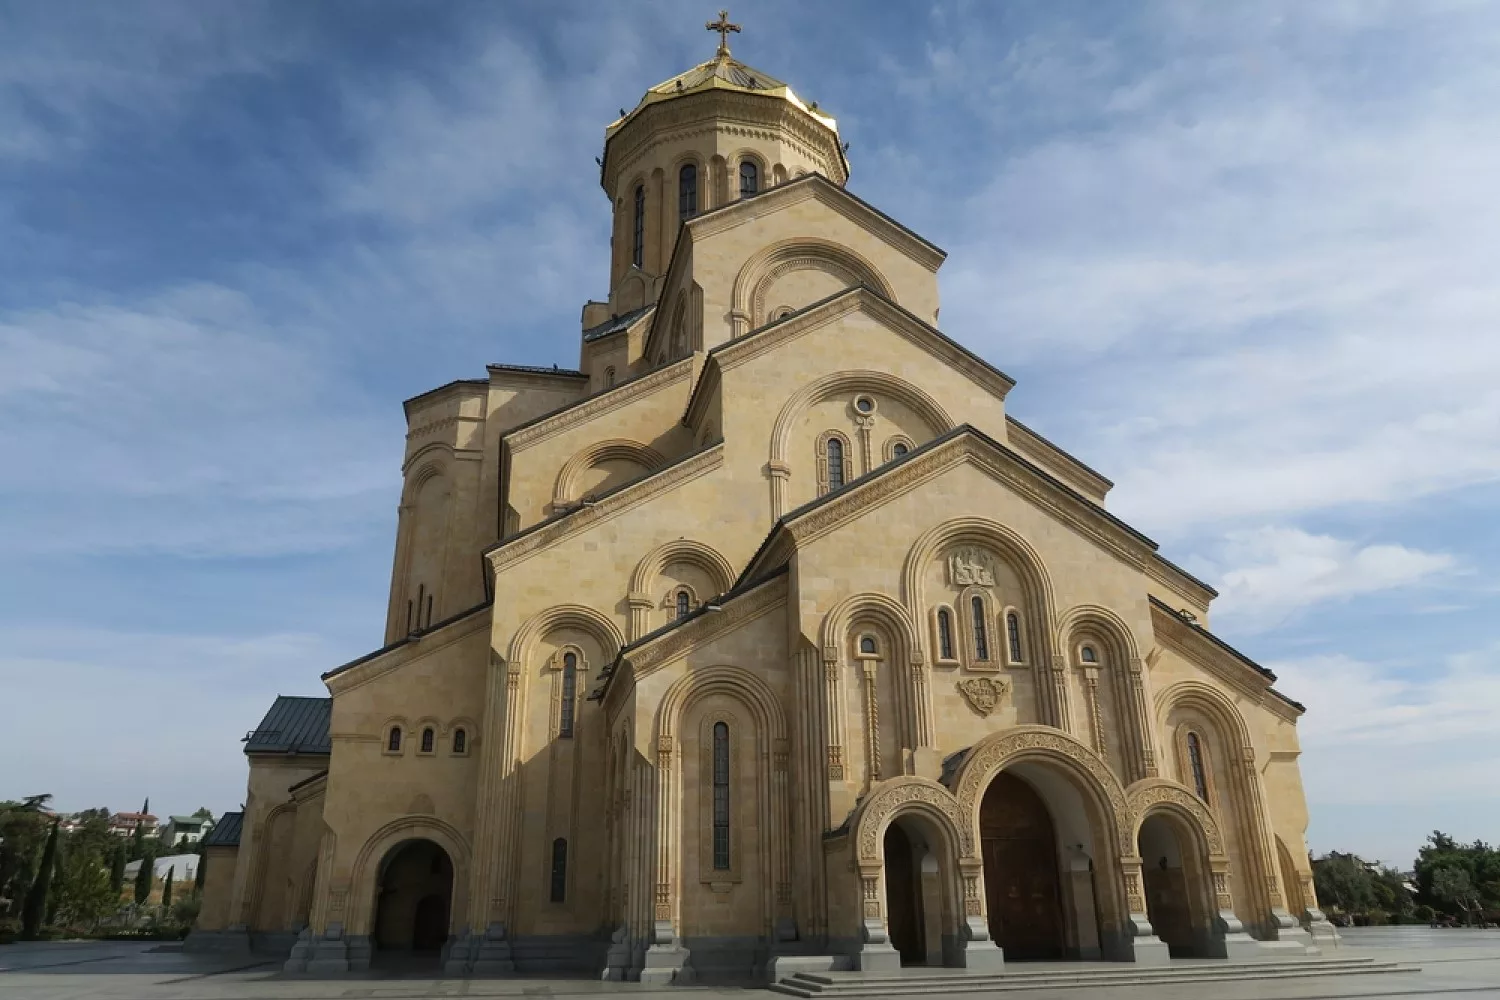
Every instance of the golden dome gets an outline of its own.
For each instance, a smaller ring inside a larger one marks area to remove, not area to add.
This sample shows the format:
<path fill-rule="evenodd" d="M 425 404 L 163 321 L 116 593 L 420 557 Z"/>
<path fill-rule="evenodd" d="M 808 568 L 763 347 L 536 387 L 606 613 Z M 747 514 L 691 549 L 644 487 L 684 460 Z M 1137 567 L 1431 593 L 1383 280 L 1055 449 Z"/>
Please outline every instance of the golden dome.
<path fill-rule="evenodd" d="M 817 109 L 816 105 L 804 103 L 785 83 L 732 57 L 724 50 L 719 55 L 649 89 L 634 109 L 610 124 L 606 130 L 606 139 L 648 106 L 680 97 L 713 90 L 723 90 L 784 99 L 836 134 L 836 120 Z"/>

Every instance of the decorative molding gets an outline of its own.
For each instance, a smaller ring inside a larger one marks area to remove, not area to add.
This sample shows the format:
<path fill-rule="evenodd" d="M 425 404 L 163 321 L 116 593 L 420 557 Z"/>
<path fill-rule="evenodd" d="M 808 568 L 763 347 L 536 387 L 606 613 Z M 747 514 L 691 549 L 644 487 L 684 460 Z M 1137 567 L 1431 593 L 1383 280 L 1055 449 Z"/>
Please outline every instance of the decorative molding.
<path fill-rule="evenodd" d="M 693 367 L 689 359 L 684 359 L 586 398 L 554 413 L 503 435 L 502 440 L 513 456 L 525 448 L 557 433 L 634 402 L 653 393 L 664 386 L 691 379 L 693 374 Z"/>
<path fill-rule="evenodd" d="M 961 860 L 975 856 L 975 839 L 963 805 L 947 788 L 928 779 L 909 776 L 892 780 L 874 790 L 860 809 L 851 827 L 856 832 L 857 858 L 861 864 L 883 864 L 882 834 L 890 819 L 898 813 L 917 807 L 925 807 L 923 813 L 940 819 L 939 825 L 951 840 L 956 854 Z"/>
<path fill-rule="evenodd" d="M 490 549 L 486 554 L 492 572 L 496 574 L 526 557 L 610 518 L 676 489 L 684 483 L 721 467 L 724 446 L 720 443 L 627 485 L 587 506 L 582 507 Z"/>

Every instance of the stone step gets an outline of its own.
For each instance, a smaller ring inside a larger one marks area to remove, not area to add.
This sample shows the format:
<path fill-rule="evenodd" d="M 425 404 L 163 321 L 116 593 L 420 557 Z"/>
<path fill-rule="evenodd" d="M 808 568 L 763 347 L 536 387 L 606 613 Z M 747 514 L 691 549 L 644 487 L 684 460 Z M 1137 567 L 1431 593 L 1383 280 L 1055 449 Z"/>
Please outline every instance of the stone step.
<path fill-rule="evenodd" d="M 1344 958 L 1202 964 L 1131 969 L 1026 970 L 1009 973 L 965 975 L 960 969 L 943 975 L 925 975 L 916 969 L 905 975 L 881 975 L 800 973 L 769 986 L 775 992 L 804 998 L 907 995 L 934 993 L 952 994 L 1040 989 L 1235 981 L 1247 981 L 1376 974 L 1419 971 L 1419 967 L 1391 962 L 1377 962 L 1370 958 Z"/>
<path fill-rule="evenodd" d="M 1208 971 L 1229 972 L 1244 970 L 1264 970 L 1281 967 L 1302 968 L 1313 966 L 1323 968 L 1372 965 L 1376 960 L 1370 956 L 1338 956 L 1324 959 L 1279 957 L 1253 960 L 1224 961 L 1207 959 L 1179 960 L 1165 966 L 1138 966 L 1131 963 L 1050 963 L 1040 966 L 1029 963 L 1012 963 L 999 973 L 971 973 L 961 969 L 925 969 L 913 966 L 899 972 L 865 973 L 850 971 L 804 971 L 796 973 L 794 977 L 829 985 L 855 981 L 866 985 L 887 983 L 908 984 L 918 980 L 939 982 L 951 979 L 999 978 L 1007 981 L 1026 978 L 1054 978 L 1058 976 L 1098 978 L 1138 975 L 1145 971 L 1170 975 Z"/>

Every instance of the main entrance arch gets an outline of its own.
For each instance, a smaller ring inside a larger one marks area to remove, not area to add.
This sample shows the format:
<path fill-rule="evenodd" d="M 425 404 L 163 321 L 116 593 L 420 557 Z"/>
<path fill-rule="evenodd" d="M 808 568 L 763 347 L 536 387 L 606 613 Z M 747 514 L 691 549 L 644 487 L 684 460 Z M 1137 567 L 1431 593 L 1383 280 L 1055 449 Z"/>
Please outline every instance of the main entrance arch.
<path fill-rule="evenodd" d="M 402 953 L 431 954 L 434 960 L 447 941 L 453 895 L 454 866 L 446 851 L 432 840 L 414 839 L 395 845 L 382 860 L 379 873 L 372 944 L 380 954 Z"/>
<path fill-rule="evenodd" d="M 990 936 L 1004 951 L 1007 960 L 1062 958 L 1066 945 L 1063 928 L 1062 896 L 1056 834 L 1052 818 L 1042 797 L 1026 781 L 1010 773 L 1001 773 L 992 780 L 981 801 L 979 823 Z"/>

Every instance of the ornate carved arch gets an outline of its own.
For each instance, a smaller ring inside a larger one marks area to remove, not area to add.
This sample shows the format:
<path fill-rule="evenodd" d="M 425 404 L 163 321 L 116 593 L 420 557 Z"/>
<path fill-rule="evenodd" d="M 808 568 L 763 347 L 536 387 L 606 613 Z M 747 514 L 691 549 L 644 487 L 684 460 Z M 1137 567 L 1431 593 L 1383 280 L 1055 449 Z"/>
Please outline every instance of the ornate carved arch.
<path fill-rule="evenodd" d="M 786 739 L 786 719 L 780 700 L 766 682 L 750 670 L 732 665 L 719 665 L 694 670 L 675 681 L 663 697 L 658 712 L 658 733 L 661 738 L 675 738 L 684 712 L 695 701 L 710 694 L 725 693 L 741 701 L 755 714 L 757 723 L 771 740 Z"/>
<path fill-rule="evenodd" d="M 463 920 L 466 913 L 471 855 L 467 840 L 454 826 L 433 815 L 402 816 L 379 828 L 367 840 L 354 861 L 349 885 L 351 894 L 347 932 L 351 934 L 371 934 L 380 866 L 393 849 L 408 841 L 426 839 L 436 844 L 446 852 L 453 866 L 452 903 L 450 910 L 450 928 Z M 339 909 L 335 900 L 333 909 Z"/>
<path fill-rule="evenodd" d="M 1145 689 L 1145 675 L 1136 638 L 1128 623 L 1116 612 L 1104 606 L 1088 604 L 1073 607 L 1061 615 L 1057 626 L 1058 648 L 1070 663 L 1076 663 L 1078 646 L 1083 635 L 1091 635 L 1101 647 L 1108 670 L 1088 672 L 1089 681 L 1085 686 L 1085 701 L 1096 745 L 1103 752 L 1103 709 L 1097 692 L 1100 685 L 1112 690 L 1124 759 L 1125 781 L 1155 777 L 1157 770 L 1156 742 Z"/>
<path fill-rule="evenodd" d="M 628 461 L 641 465 L 649 471 L 665 465 L 665 459 L 658 451 L 646 445 L 625 439 L 609 439 L 590 444 L 571 457 L 560 469 L 555 485 L 553 497 L 553 506 L 563 506 L 576 500 L 577 480 L 585 471 L 602 462 L 609 461 Z"/>
<path fill-rule="evenodd" d="M 1158 812 L 1170 812 L 1190 829 L 1207 855 L 1220 856 L 1225 855 L 1225 842 L 1216 820 L 1206 806 L 1187 788 L 1166 778 L 1147 778 L 1132 784 L 1126 791 L 1131 817 L 1131 839 L 1138 842 L 1141 826 L 1149 816 Z"/>
<path fill-rule="evenodd" d="M 787 271 L 817 266 L 853 286 L 866 285 L 888 300 L 895 302 L 896 296 L 889 282 L 875 265 L 851 249 L 828 240 L 800 236 L 773 244 L 752 255 L 739 270 L 734 283 L 730 316 L 732 336 L 738 337 L 766 323 L 765 294 L 774 280 Z"/>
<path fill-rule="evenodd" d="M 1056 629 L 1062 648 L 1071 654 L 1074 635 L 1081 631 L 1092 630 L 1109 646 L 1108 652 L 1117 666 L 1124 667 L 1139 658 L 1139 647 L 1132 630 L 1127 622 L 1113 610 L 1101 605 L 1086 604 L 1072 607 L 1059 616 Z"/>
<path fill-rule="evenodd" d="M 1164 728 L 1172 710 L 1178 706 L 1196 709 L 1216 724 L 1222 737 L 1231 744 L 1224 747 L 1222 752 L 1239 755 L 1248 749 L 1253 754 L 1253 743 L 1247 723 L 1229 698 L 1218 689 L 1204 682 L 1195 680 L 1181 680 L 1165 688 L 1156 695 L 1155 704 L 1159 724 Z"/>
<path fill-rule="evenodd" d="M 879 864 L 883 862 L 883 835 L 891 821 L 906 812 L 915 812 L 932 821 L 946 840 L 952 857 L 957 861 L 974 857 L 974 840 L 970 824 L 958 799 L 940 783 L 918 776 L 902 776 L 885 781 L 858 806 L 850 825 L 858 864 Z"/>
<path fill-rule="evenodd" d="M 1107 764 L 1085 745 L 1071 736 L 1047 726 L 1020 726 L 985 737 L 971 748 L 957 771 L 952 784 L 974 841 L 979 837 L 979 807 L 982 796 L 995 776 L 1017 762 L 1034 760 L 1051 765 L 1066 774 L 1087 800 L 1091 800 L 1104 827 L 1104 832 L 1121 857 L 1133 857 L 1135 853 L 1130 809 L 1123 789 Z"/>
<path fill-rule="evenodd" d="M 915 625 L 905 606 L 887 595 L 873 592 L 850 595 L 825 614 L 821 629 L 821 640 L 826 659 L 831 655 L 842 659 L 842 641 L 854 622 L 861 620 L 871 620 L 886 625 L 905 648 L 892 651 L 912 663 L 923 663 L 922 648 Z"/>

